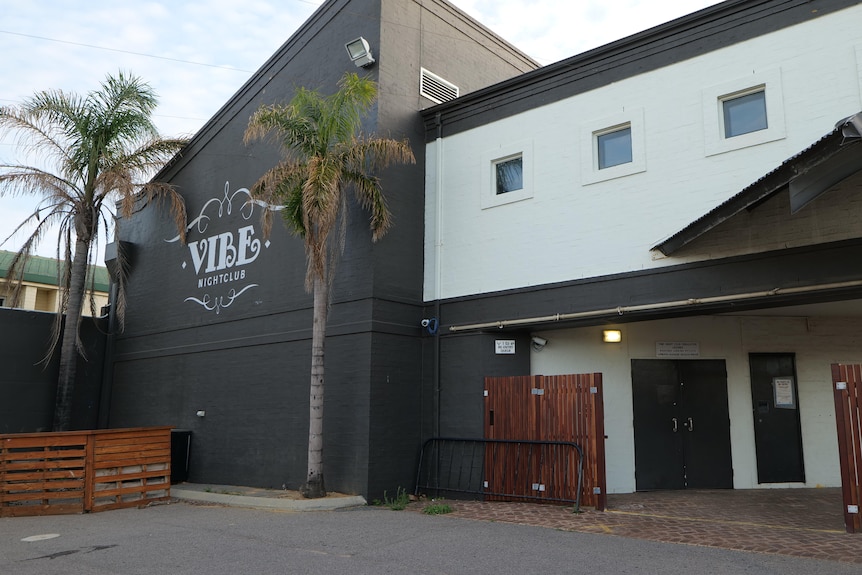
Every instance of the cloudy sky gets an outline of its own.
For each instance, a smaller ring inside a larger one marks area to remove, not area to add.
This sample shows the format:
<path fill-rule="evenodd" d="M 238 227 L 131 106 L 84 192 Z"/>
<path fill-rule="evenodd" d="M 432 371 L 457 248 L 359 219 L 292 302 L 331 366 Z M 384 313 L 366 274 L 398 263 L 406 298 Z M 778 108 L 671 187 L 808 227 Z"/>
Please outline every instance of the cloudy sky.
<path fill-rule="evenodd" d="M 0 105 L 14 105 L 40 89 L 60 89 L 84 94 L 97 87 L 107 74 L 122 69 L 134 73 L 150 83 L 159 95 L 160 105 L 154 118 L 164 136 L 190 135 L 197 131 L 321 4 L 321 0 L 172 0 L 168 1 L 66 0 L 0 0 Z M 545 66 L 549 64 L 717 3 L 713 0 L 680 0 L 673 2 L 644 0 L 450 0 L 456 5 Z M 0 198 L 0 242 L 36 207 L 33 198 L 4 198 Z M 8 138 L 0 141 L 0 163 L 14 162 L 18 157 Z M 38 253 L 53 256 L 57 247 L 54 240 L 45 240 Z M 18 249 L 21 239 L 16 237 L 0 245 L 0 249 Z"/>

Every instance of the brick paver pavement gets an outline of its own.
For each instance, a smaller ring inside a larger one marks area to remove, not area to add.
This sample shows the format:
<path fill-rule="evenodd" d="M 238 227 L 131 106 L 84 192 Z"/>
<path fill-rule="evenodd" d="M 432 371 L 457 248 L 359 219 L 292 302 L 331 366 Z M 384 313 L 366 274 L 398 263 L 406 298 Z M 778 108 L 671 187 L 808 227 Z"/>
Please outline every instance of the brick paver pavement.
<path fill-rule="evenodd" d="M 862 534 L 847 534 L 844 529 L 840 489 L 778 489 L 756 490 L 676 491 L 609 495 L 608 512 L 598 512 L 589 508 L 575 515 L 570 507 L 529 503 L 516 503 L 446 500 L 453 509 L 451 516 L 478 520 L 504 522 L 545 527 L 562 530 L 604 534 L 666 542 L 716 547 L 762 553 L 778 554 L 862 564 Z M 429 502 L 420 501 L 409 504 L 409 510 L 420 512 Z"/>

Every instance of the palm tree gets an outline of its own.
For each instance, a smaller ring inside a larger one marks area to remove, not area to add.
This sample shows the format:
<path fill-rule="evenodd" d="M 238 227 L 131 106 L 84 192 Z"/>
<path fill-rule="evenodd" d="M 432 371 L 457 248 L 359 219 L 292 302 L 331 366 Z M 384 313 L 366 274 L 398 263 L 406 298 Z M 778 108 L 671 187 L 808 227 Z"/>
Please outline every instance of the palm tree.
<path fill-rule="evenodd" d="M 161 138 L 150 118 L 158 102 L 151 87 L 136 77 L 121 72 L 116 76 L 109 75 L 98 90 L 82 96 L 57 90 L 38 92 L 19 105 L 0 108 L 0 132 L 15 133 L 17 146 L 30 158 L 38 159 L 39 166 L 0 163 L 0 195 L 32 195 L 40 198 L 35 210 L 4 242 L 29 226 L 35 226 L 12 262 L 9 277 L 21 278 L 26 261 L 50 227 L 59 227 L 56 258 L 66 263 L 57 269 L 62 293 L 49 358 L 60 344 L 60 365 L 53 426 L 54 431 L 67 431 L 71 423 L 71 405 L 78 354 L 83 352 L 79 336 L 79 322 L 84 301 L 87 273 L 98 246 L 100 229 L 106 234 L 110 223 L 116 219 L 111 209 L 116 201 L 124 218 L 131 216 L 136 202 L 142 199 L 167 198 L 179 231 L 184 230 L 185 210 L 182 198 L 167 184 L 155 182 L 142 183 L 185 145 L 186 140 Z M 123 276 L 121 272 L 116 306 L 120 319 L 124 308 Z M 65 327 L 61 328 L 64 313 Z"/>
<path fill-rule="evenodd" d="M 376 241 L 385 234 L 392 221 L 383 195 L 380 180 L 373 174 L 393 163 L 414 163 L 415 159 L 407 142 L 359 135 L 360 123 L 376 99 L 377 90 L 375 82 L 349 72 L 340 79 L 338 92 L 328 96 L 300 87 L 288 105 L 262 105 L 250 118 L 244 142 L 270 137 L 281 145 L 284 157 L 277 165 L 264 174 L 252 188 L 252 193 L 267 205 L 282 205 L 285 226 L 304 240 L 307 264 L 305 286 L 313 295 L 313 315 L 307 480 L 300 490 L 306 498 L 324 497 L 323 448 L 324 348 L 330 287 L 336 260 L 344 245 L 348 195 L 347 190 L 352 189 L 361 206 L 369 212 L 372 241 Z M 273 210 L 263 210 L 265 234 L 270 232 Z"/>

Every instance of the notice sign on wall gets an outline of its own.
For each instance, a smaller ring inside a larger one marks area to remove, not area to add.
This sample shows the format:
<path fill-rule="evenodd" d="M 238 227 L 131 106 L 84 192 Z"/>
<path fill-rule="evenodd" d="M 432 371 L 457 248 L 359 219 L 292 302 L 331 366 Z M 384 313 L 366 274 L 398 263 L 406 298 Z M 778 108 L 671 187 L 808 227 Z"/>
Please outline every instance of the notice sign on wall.
<path fill-rule="evenodd" d="M 663 358 L 694 358 L 700 356 L 698 342 L 656 342 L 656 357 Z"/>
<path fill-rule="evenodd" d="M 794 379 L 788 376 L 786 377 L 777 377 L 773 378 L 774 399 L 774 404 L 776 408 L 795 409 Z"/>
<path fill-rule="evenodd" d="M 499 340 L 495 340 L 495 354 L 515 354 L 515 340 L 501 340 L 497 339 Z"/>

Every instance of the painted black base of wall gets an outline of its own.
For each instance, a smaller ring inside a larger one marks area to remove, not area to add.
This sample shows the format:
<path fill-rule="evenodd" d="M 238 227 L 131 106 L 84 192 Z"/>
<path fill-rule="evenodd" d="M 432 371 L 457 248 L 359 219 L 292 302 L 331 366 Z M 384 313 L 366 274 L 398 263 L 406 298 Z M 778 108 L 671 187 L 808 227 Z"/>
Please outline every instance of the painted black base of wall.
<path fill-rule="evenodd" d="M 15 309 L 0 308 L 0 347 L 3 351 L 3 375 L 0 379 L 0 434 L 51 431 L 60 359 L 58 350 L 46 363 L 42 361 L 48 353 L 55 314 Z M 98 421 L 99 400 L 104 363 L 106 322 L 101 319 L 83 318 L 81 324 L 81 337 L 88 359 L 78 358 L 72 414 L 71 430 L 95 429 Z"/>

